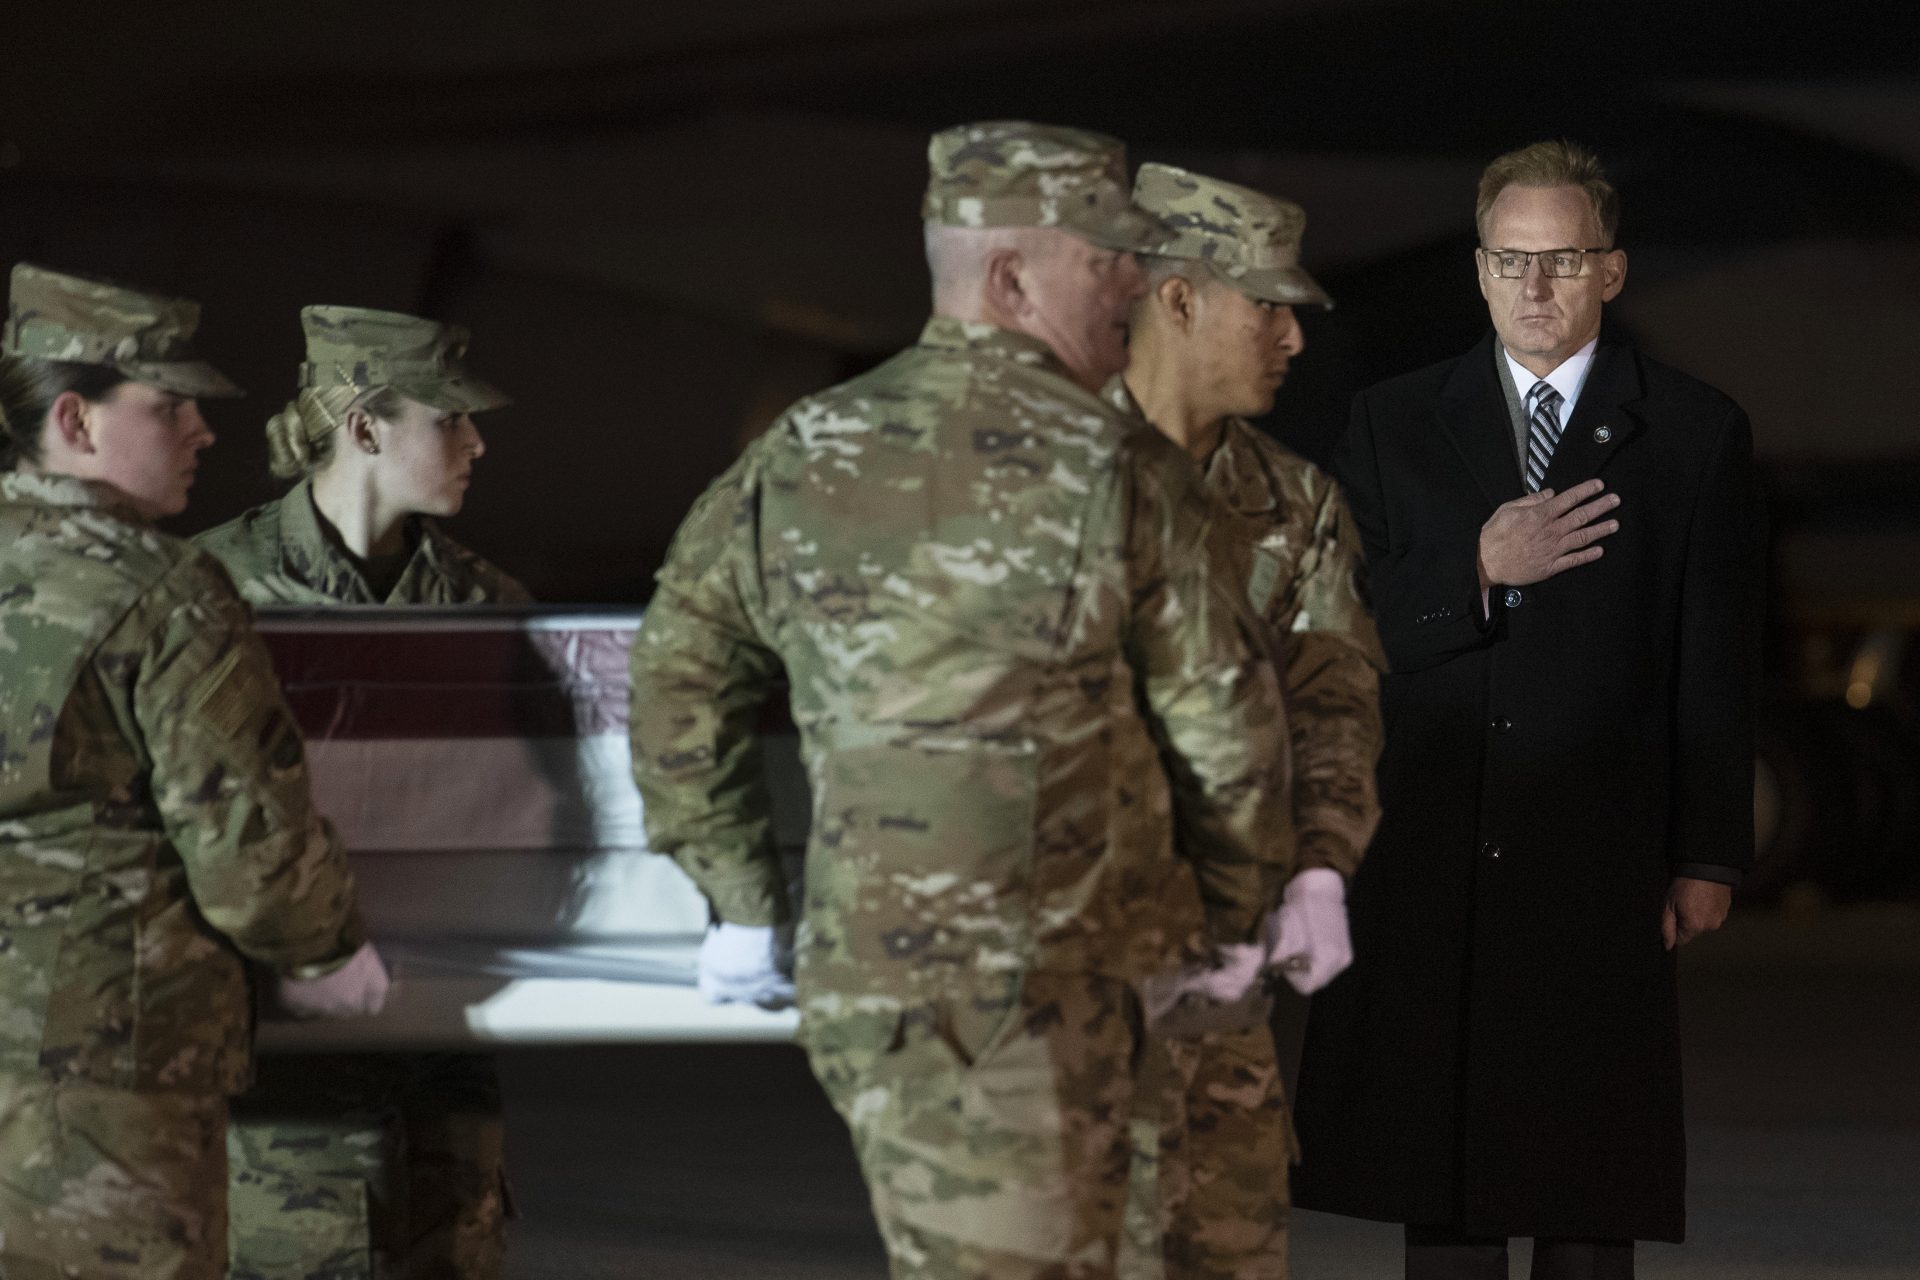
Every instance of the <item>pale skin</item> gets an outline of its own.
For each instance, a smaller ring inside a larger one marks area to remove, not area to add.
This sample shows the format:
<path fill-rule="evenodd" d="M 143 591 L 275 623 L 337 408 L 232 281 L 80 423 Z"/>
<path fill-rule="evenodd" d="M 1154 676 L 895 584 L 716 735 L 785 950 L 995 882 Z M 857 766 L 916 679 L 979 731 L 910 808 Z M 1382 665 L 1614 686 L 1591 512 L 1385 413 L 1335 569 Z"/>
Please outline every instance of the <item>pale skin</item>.
<path fill-rule="evenodd" d="M 934 313 L 960 320 L 986 323 L 1032 336 L 1047 344 L 1076 384 L 1093 393 L 1128 365 L 1126 328 L 1133 303 L 1145 293 L 1145 279 L 1135 254 L 1100 247 L 1058 228 L 975 229 L 936 227 L 929 232 L 943 239 L 941 251 L 929 253 L 936 269 Z M 970 240 L 979 249 L 975 254 L 963 252 Z"/>
<path fill-rule="evenodd" d="M 446 412 L 404 397 L 398 409 L 388 417 L 377 417 L 358 407 L 347 411 L 331 456 L 313 480 L 314 502 L 347 550 L 362 561 L 389 559 L 406 553 L 405 522 L 412 515 L 453 516 L 462 508 L 474 461 L 485 453 L 485 444 L 469 414 Z"/>
<path fill-rule="evenodd" d="M 197 473 L 197 456 L 215 437 L 193 399 L 148 384 L 127 381 L 91 402 L 73 391 L 60 394 L 49 407 L 41 438 L 41 461 L 28 469 L 107 483 L 146 518 L 155 519 L 179 514 L 187 507 L 188 495 Z"/>
<path fill-rule="evenodd" d="M 1130 359 L 1124 378 L 1129 391 L 1153 425 L 1198 460 L 1206 459 L 1218 445 L 1230 417 L 1258 417 L 1270 411 L 1292 360 L 1304 350 L 1304 335 L 1291 306 L 1253 299 L 1196 266 L 1194 278 L 1169 274 L 1135 310 Z"/>
<path fill-rule="evenodd" d="M 1543 378 L 1599 335 L 1603 305 L 1620 294 L 1626 274 L 1626 253 L 1613 249 L 1584 256 L 1579 276 L 1548 278 L 1536 258 L 1520 280 L 1495 277 L 1481 254 L 1476 253 L 1477 280 L 1501 343 L 1517 364 Z M 1530 585 L 1602 558 L 1600 540 L 1619 530 L 1620 522 L 1608 515 L 1620 505 L 1619 495 L 1603 494 L 1604 483 L 1595 477 L 1560 494 L 1545 489 L 1501 505 L 1481 529 L 1477 564 L 1484 605 L 1493 584 Z M 1483 247 L 1533 252 L 1569 248 L 1586 249 L 1608 245 L 1590 200 L 1578 186 L 1534 187 L 1508 186 L 1495 200 L 1480 231 Z M 1673 878 L 1660 924 L 1663 944 L 1669 951 L 1723 925 L 1733 892 L 1729 885 L 1687 877 Z"/>

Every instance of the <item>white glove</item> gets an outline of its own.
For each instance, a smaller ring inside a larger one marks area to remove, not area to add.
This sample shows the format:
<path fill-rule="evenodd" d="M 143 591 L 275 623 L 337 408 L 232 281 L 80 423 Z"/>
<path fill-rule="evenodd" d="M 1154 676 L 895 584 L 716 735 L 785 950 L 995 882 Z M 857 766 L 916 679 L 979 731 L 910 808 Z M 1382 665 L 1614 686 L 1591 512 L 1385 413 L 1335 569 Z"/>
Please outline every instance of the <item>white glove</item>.
<path fill-rule="evenodd" d="M 1330 868 L 1318 867 L 1301 871 L 1286 885 L 1281 905 L 1270 915 L 1266 928 L 1269 967 L 1277 971 L 1302 995 L 1310 995 L 1328 984 L 1352 963 L 1353 954 L 1344 899 L 1344 879 Z"/>
<path fill-rule="evenodd" d="M 323 977 L 305 980 L 282 977 L 278 980 L 276 994 L 281 1009 L 296 1018 L 341 1018 L 379 1013 L 384 1004 L 391 984 L 388 972 L 372 942 L 367 942 L 341 967 Z"/>
<path fill-rule="evenodd" d="M 711 1004 L 750 1003 L 769 1009 L 784 1009 L 794 1004 L 791 946 L 782 935 L 787 932 L 772 926 L 748 926 L 723 922 L 710 926 L 700 947 L 697 964 L 697 989 Z"/>
<path fill-rule="evenodd" d="M 1180 1003 L 1190 996 L 1202 1004 L 1227 1005 L 1240 1001 L 1260 982 L 1266 958 L 1266 949 L 1263 945 L 1251 943 L 1219 947 L 1210 963 L 1152 975 L 1140 982 L 1139 991 L 1148 1027 L 1164 1025 Z"/>

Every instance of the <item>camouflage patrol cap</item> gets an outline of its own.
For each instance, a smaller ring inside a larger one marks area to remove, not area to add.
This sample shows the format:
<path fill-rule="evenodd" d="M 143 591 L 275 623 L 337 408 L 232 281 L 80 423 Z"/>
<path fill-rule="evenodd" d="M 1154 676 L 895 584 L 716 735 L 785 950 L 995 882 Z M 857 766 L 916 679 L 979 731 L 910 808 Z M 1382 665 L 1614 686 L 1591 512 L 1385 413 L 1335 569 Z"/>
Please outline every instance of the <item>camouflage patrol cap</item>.
<path fill-rule="evenodd" d="M 1134 186 L 1134 201 L 1166 224 L 1171 236 L 1153 251 L 1163 256 L 1203 261 L 1240 290 L 1258 300 L 1287 305 L 1313 304 L 1331 308 L 1333 301 L 1299 264 L 1300 245 L 1306 219 L 1300 205 L 1238 185 L 1200 175 L 1169 165 L 1150 163 L 1141 165 Z"/>
<path fill-rule="evenodd" d="M 20 262 L 11 273 L 7 321 L 0 339 L 0 352 L 19 357 L 86 364 L 112 369 L 130 379 L 191 398 L 233 397 L 243 394 L 239 387 L 200 357 L 189 342 L 199 323 L 200 304 L 134 287 Z"/>
<path fill-rule="evenodd" d="M 465 328 L 404 314 L 356 307 L 323 305 L 304 307 L 300 314 L 306 337 L 306 362 L 300 366 L 299 385 L 303 388 L 346 386 L 362 389 L 386 387 L 443 412 L 470 413 L 504 406 L 511 401 L 494 387 L 472 376 L 462 363 L 470 335 Z"/>
<path fill-rule="evenodd" d="M 929 184 L 921 207 L 924 222 L 959 227 L 1059 227 L 1102 247 L 1131 252 L 1146 251 L 1165 238 L 1165 229 L 1135 206 L 1127 193 L 1125 147 L 1116 139 L 1092 132 L 1020 121 L 993 121 L 956 126 L 933 135 L 929 147 Z"/>

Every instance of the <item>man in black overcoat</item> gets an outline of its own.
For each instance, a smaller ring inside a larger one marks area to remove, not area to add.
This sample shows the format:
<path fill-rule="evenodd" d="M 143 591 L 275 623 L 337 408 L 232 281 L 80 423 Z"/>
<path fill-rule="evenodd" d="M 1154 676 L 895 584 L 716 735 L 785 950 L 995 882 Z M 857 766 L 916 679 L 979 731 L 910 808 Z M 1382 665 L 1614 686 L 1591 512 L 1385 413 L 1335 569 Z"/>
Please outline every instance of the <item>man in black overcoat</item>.
<path fill-rule="evenodd" d="M 1356 963 L 1312 1004 L 1296 1108 L 1305 1160 L 1295 1186 L 1299 1206 L 1406 1224 L 1408 1280 L 1506 1276 L 1508 1237 L 1535 1237 L 1534 1280 L 1619 1280 L 1633 1275 L 1633 1240 L 1680 1241 L 1684 1230 L 1684 1147 L 1675 971 L 1676 946 L 1720 925 L 1752 851 L 1753 713 L 1758 660 L 1759 566 L 1749 421 L 1728 397 L 1601 334 L 1602 308 L 1623 286 L 1627 256 L 1614 246 L 1619 202 L 1594 158 L 1567 143 L 1541 143 L 1495 160 L 1480 183 L 1477 270 L 1495 331 L 1463 357 L 1371 387 L 1359 396 L 1337 468 L 1365 542 L 1370 592 L 1391 670 L 1383 682 L 1382 826 L 1349 890 Z"/>

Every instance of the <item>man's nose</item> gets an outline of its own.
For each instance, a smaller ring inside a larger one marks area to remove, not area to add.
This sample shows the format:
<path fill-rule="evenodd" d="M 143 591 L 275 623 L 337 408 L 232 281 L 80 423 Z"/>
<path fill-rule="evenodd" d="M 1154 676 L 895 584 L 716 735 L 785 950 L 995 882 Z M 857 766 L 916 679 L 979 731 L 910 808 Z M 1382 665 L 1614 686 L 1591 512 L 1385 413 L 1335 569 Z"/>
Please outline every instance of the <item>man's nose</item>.
<path fill-rule="evenodd" d="M 190 416 L 190 439 L 195 449 L 203 449 L 215 442 L 216 436 L 196 403 L 189 402 L 185 410 Z"/>
<path fill-rule="evenodd" d="M 1523 279 L 1522 290 L 1525 296 L 1531 299 L 1543 299 L 1550 296 L 1552 292 L 1551 280 L 1546 274 L 1544 262 L 1541 258 L 1536 257 L 1529 262 Z"/>
<path fill-rule="evenodd" d="M 1148 292 L 1146 275 L 1138 255 L 1129 253 L 1124 255 L 1120 270 L 1128 300 L 1135 301 L 1144 297 Z"/>
<path fill-rule="evenodd" d="M 1279 345 L 1290 357 L 1299 355 L 1304 349 L 1304 331 L 1297 317 L 1289 311 L 1287 323 L 1281 335 Z"/>

